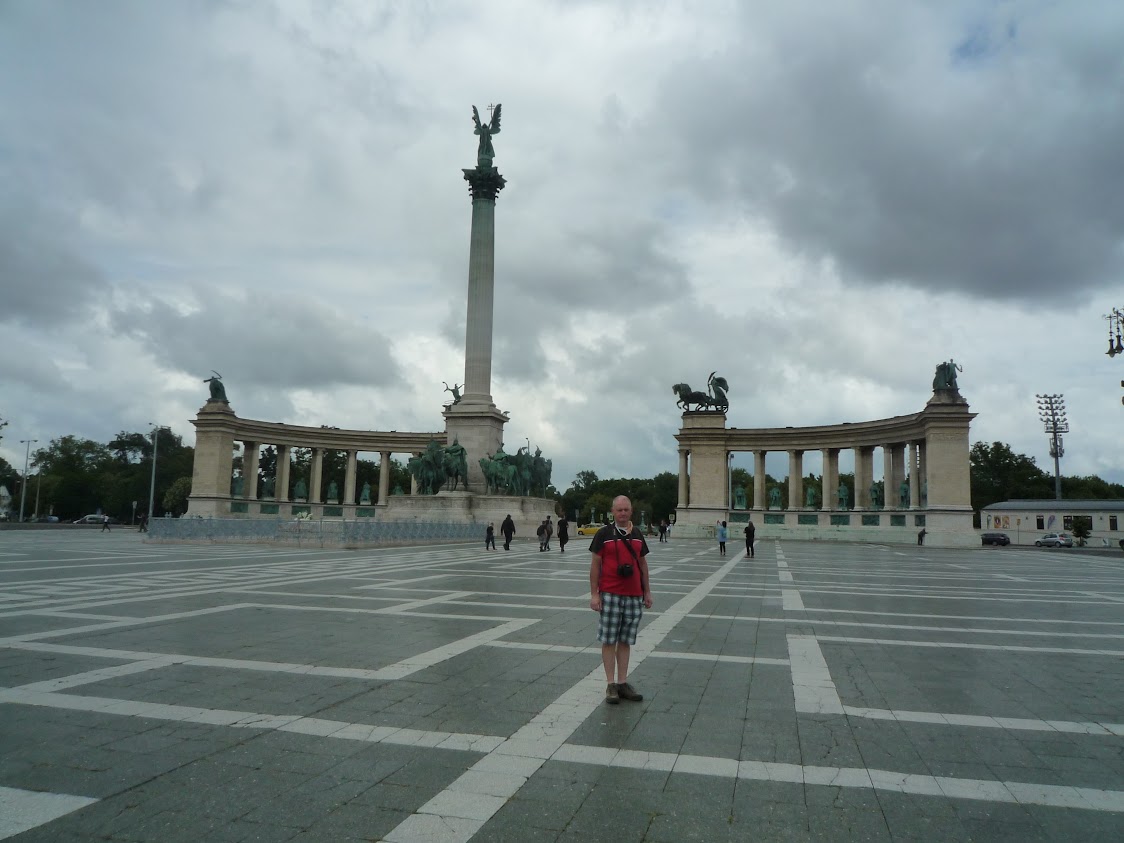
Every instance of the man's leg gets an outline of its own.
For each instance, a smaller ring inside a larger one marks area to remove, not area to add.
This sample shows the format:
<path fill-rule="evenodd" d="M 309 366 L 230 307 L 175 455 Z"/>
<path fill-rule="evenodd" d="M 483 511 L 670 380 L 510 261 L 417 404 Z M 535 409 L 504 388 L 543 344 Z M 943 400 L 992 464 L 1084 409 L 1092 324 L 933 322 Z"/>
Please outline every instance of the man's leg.
<path fill-rule="evenodd" d="M 623 643 L 617 643 L 615 657 L 617 684 L 623 684 L 627 681 L 631 646 L 622 642 Z"/>

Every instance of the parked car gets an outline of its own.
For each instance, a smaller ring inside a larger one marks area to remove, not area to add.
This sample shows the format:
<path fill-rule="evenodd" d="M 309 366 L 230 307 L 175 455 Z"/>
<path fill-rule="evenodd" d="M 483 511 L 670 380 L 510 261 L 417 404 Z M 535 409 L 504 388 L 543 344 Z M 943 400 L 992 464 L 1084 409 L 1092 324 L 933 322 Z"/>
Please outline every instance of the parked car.
<path fill-rule="evenodd" d="M 71 522 L 75 524 L 102 524 L 103 516 L 94 514 L 90 515 L 84 516 Z"/>
<path fill-rule="evenodd" d="M 1073 547 L 1073 539 L 1068 534 L 1062 533 L 1048 533 L 1040 539 L 1035 541 L 1035 545 L 1041 547 Z"/>
<path fill-rule="evenodd" d="M 1005 533 L 999 532 L 990 532 L 988 533 L 983 533 L 981 537 L 982 541 L 982 545 L 988 545 L 1005 546 L 1010 544 L 1009 536 Z"/>
<path fill-rule="evenodd" d="M 577 527 L 576 534 L 580 536 L 595 535 L 602 525 L 598 524 L 587 524 Z"/>

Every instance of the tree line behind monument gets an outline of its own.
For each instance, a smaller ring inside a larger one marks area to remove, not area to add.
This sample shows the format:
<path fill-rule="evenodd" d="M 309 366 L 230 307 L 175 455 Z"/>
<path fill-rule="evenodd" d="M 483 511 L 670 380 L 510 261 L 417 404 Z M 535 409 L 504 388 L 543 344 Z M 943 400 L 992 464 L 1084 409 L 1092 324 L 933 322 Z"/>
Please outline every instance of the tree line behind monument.
<path fill-rule="evenodd" d="M 31 452 L 26 517 L 35 514 L 34 501 L 38 491 L 40 516 L 51 513 L 66 521 L 99 511 L 128 523 L 134 515 L 133 501 L 138 501 L 136 516 L 146 511 L 151 479 L 152 438 L 148 433 L 122 431 L 107 444 L 69 435 L 52 440 L 48 446 Z M 546 490 L 569 520 L 577 513 L 577 522 L 603 521 L 615 496 L 623 493 L 632 499 L 636 523 L 656 524 L 676 513 L 679 477 L 673 472 L 663 472 L 653 477 L 600 479 L 593 470 L 582 470 L 561 495 L 552 485 Z M 1035 458 L 1016 453 L 1005 442 L 976 442 L 970 452 L 972 505 L 978 519 L 980 510 L 989 504 L 1012 499 L 1053 499 L 1053 476 L 1036 465 Z M 158 430 L 158 454 L 154 516 L 185 513 L 195 450 L 169 429 Z M 1062 490 L 1064 499 L 1109 500 L 1124 499 L 1124 486 L 1094 476 L 1062 476 Z M 335 478 L 342 487 L 347 457 L 341 450 L 323 453 L 323 489 Z M 293 448 L 290 497 L 298 481 L 308 484 L 311 467 L 311 451 Z M 358 459 L 356 487 L 378 488 L 379 466 L 375 461 Z M 0 457 L 0 481 L 18 501 L 22 480 L 18 470 Z M 405 465 L 392 458 L 389 488 L 402 494 L 409 491 L 411 477 Z M 276 449 L 267 446 L 259 457 L 259 489 L 276 474 Z M 752 489 L 752 475 L 743 468 L 732 469 L 731 488 Z M 814 490 L 816 506 L 822 506 L 822 476 L 808 474 L 803 485 Z M 766 476 L 766 489 L 779 488 L 781 502 L 788 501 L 788 480 Z M 840 473 L 840 485 L 847 487 L 850 504 L 854 502 L 854 474 Z M 239 454 L 232 460 L 236 477 L 242 474 L 243 456 Z"/>

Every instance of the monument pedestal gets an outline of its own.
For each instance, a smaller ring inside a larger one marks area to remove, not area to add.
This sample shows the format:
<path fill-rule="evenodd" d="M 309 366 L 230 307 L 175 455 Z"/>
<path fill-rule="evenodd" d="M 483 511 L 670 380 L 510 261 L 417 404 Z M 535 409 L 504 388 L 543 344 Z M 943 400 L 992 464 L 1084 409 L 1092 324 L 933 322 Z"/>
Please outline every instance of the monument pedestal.
<path fill-rule="evenodd" d="M 468 491 L 483 494 L 486 490 L 486 482 L 479 462 L 481 458 L 489 457 L 498 451 L 503 442 L 503 426 L 509 418 L 492 404 L 468 403 L 463 400 L 447 408 L 443 414 L 446 422 L 447 444 L 452 444 L 455 439 L 465 448 L 468 471 Z"/>

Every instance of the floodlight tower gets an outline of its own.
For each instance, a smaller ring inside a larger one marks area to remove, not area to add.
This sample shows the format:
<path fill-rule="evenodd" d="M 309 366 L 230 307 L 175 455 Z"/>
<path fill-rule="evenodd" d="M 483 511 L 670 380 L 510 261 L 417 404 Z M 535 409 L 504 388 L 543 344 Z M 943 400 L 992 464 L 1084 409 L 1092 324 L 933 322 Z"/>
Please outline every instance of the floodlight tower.
<path fill-rule="evenodd" d="M 1045 432 L 1051 436 L 1050 453 L 1054 459 L 1055 469 L 1055 498 L 1061 501 L 1060 468 L 1059 460 L 1064 454 L 1064 448 L 1060 434 L 1070 432 L 1065 412 L 1064 397 L 1060 394 L 1036 394 L 1039 415 L 1044 424 Z"/>

